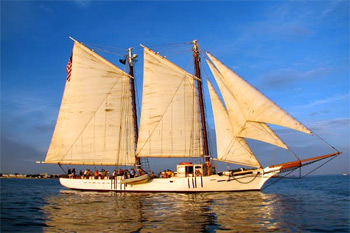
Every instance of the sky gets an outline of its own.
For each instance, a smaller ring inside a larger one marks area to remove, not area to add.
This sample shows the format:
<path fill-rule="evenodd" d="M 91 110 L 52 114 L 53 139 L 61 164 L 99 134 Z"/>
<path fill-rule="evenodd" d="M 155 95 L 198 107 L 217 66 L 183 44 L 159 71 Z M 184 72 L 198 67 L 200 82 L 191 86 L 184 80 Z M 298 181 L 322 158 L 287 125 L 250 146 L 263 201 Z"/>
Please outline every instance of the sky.
<path fill-rule="evenodd" d="M 65 67 L 71 54 L 73 42 L 67 37 L 71 36 L 88 45 L 103 45 L 115 48 L 116 54 L 99 53 L 124 70 L 124 66 L 116 62 L 123 57 L 125 49 L 132 47 L 139 56 L 135 68 L 135 78 L 139 102 L 141 98 L 142 86 L 142 51 L 140 43 L 158 52 L 189 72 L 194 73 L 189 42 L 197 38 L 201 51 L 208 51 L 241 76 L 323 139 L 343 153 L 315 173 L 318 174 L 338 174 L 349 172 L 349 133 L 350 129 L 349 106 L 349 1 L 161 1 L 1 1 L 1 173 L 57 173 L 61 170 L 55 165 L 36 164 L 35 162 L 44 160 L 54 128 L 66 79 Z M 316 156 L 334 152 L 327 144 L 317 137 L 310 137 L 278 127 L 272 127 L 300 158 Z M 291 153 L 271 146 L 253 141 L 248 141 L 263 166 L 295 160 Z M 212 115 L 209 103 L 209 95 L 205 94 L 208 123 L 212 127 Z M 203 64 L 203 76 L 211 79 L 209 69 Z M 158 167 L 168 162 L 156 161 L 153 169 L 166 169 Z"/>

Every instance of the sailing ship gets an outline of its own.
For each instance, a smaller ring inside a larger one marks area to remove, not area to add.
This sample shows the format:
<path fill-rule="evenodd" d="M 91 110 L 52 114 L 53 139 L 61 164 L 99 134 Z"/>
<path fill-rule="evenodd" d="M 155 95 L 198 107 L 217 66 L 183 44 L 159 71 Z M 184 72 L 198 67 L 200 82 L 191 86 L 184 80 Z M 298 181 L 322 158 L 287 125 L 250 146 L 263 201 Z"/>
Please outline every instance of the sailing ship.
<path fill-rule="evenodd" d="M 263 167 L 246 142 L 246 138 L 257 140 L 287 149 L 287 146 L 267 124 L 272 124 L 311 134 L 311 131 L 278 106 L 208 52 L 204 55 L 223 99 L 221 99 L 210 81 L 202 78 L 200 66 L 202 51 L 199 51 L 196 39 L 192 43 L 195 73 L 191 74 L 176 65 L 158 53 L 142 45 L 144 62 L 143 69 L 143 88 L 139 130 L 136 111 L 135 90 L 133 70 L 135 56 L 130 48 L 126 57 L 129 68 L 129 73 L 124 72 L 81 43 L 71 38 L 74 42 L 72 56 L 70 60 L 69 72 L 54 132 L 44 163 L 51 163 L 60 165 L 133 166 L 138 172 L 138 176 L 130 178 L 123 175 L 110 177 L 62 177 L 59 182 L 67 188 L 79 190 L 149 192 L 196 192 L 261 190 L 266 181 L 279 173 L 296 169 L 302 166 L 328 158 L 333 158 L 342 152 L 337 152 L 306 159 Z M 200 158 L 200 163 L 184 162 L 177 165 L 173 176 L 165 178 L 151 178 L 143 169 L 142 158 Z M 216 159 L 209 155 L 206 116 L 204 109 L 202 83 L 207 82 L 214 120 L 216 139 Z M 215 171 L 214 160 L 239 165 L 245 168 L 220 172 Z"/>

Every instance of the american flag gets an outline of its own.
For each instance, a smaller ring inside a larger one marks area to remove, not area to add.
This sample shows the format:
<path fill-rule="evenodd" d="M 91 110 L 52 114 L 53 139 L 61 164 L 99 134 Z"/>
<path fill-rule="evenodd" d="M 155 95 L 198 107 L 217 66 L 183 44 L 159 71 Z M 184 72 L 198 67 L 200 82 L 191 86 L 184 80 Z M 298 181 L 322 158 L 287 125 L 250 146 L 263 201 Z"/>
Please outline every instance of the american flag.
<path fill-rule="evenodd" d="M 67 76 L 67 80 L 69 83 L 70 80 L 72 68 L 72 54 L 69 60 L 66 68 Z"/>

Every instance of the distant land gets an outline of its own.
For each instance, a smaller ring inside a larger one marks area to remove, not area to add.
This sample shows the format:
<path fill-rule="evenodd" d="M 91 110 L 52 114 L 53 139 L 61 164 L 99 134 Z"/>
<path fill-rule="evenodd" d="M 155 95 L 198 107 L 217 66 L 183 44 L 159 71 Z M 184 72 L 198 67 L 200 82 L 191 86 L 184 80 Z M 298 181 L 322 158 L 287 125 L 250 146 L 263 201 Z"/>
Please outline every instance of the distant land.
<path fill-rule="evenodd" d="M 36 179 L 57 179 L 61 176 L 57 174 L 53 174 L 51 175 L 47 173 L 39 174 L 21 174 L 17 173 L 11 174 L 6 174 L 0 173 L 0 178 L 14 178 L 23 179 L 27 178 Z"/>

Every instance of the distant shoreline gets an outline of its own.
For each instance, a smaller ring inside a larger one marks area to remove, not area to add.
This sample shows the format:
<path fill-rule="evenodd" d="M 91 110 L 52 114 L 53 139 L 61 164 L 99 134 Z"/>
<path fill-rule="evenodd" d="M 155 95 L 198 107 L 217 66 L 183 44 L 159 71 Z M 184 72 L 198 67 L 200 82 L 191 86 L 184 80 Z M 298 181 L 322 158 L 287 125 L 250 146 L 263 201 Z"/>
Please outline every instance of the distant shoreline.
<path fill-rule="evenodd" d="M 3 179 L 57 179 L 61 176 L 57 174 L 54 174 L 50 175 L 46 173 L 42 174 L 20 174 L 16 173 L 14 174 L 0 174 L 0 178 Z"/>

